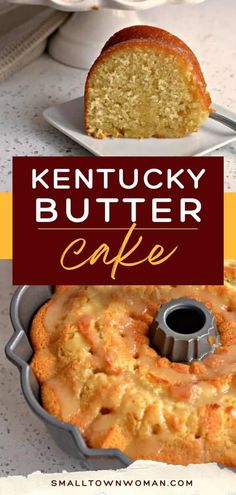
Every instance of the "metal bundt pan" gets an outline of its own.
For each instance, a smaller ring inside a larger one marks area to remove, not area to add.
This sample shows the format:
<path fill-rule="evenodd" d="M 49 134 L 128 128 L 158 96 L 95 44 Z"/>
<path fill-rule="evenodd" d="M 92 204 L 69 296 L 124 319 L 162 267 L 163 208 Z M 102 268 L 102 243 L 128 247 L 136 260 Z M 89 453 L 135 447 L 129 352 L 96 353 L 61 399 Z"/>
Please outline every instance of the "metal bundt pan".
<path fill-rule="evenodd" d="M 40 403 L 40 386 L 32 370 L 29 365 L 33 352 L 28 335 L 32 319 L 37 310 L 50 298 L 53 292 L 53 286 L 21 286 L 16 291 L 12 299 L 10 309 L 10 316 L 14 329 L 14 333 L 11 337 L 5 348 L 7 358 L 19 369 L 21 378 L 21 387 L 26 400 L 32 410 L 44 423 L 57 444 L 61 448 L 70 455 L 79 459 L 84 468 L 88 470 L 105 469 L 117 469 L 126 467 L 132 462 L 127 456 L 117 449 L 96 449 L 88 448 L 78 428 L 73 425 L 58 420 L 44 410 Z"/>

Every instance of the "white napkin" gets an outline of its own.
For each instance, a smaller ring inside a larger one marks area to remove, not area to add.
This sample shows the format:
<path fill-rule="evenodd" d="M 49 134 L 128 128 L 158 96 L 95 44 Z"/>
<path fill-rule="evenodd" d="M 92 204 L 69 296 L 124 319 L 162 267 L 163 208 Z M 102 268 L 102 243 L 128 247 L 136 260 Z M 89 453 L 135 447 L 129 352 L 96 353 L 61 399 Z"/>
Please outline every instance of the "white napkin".
<path fill-rule="evenodd" d="M 48 36 L 52 34 L 65 20 L 69 14 L 65 12 L 57 11 L 49 8 L 32 6 L 9 6 L 2 4 L 0 6 L 0 81 L 5 79 L 15 72 L 31 62 L 42 54 L 46 46 Z"/>

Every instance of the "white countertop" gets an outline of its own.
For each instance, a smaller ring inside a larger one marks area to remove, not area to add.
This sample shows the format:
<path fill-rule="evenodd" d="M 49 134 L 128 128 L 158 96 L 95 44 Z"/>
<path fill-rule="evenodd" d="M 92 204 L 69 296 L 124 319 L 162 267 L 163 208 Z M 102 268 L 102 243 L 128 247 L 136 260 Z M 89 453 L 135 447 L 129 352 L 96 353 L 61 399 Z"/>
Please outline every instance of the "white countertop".
<path fill-rule="evenodd" d="M 58 104 L 82 95 L 86 76 L 85 71 L 67 67 L 53 60 L 45 53 L 42 57 L 22 70 L 0 85 L 0 153 L 1 159 L 0 190 L 5 191 L 11 190 L 11 160 L 14 155 L 48 155 L 87 156 L 88 152 L 45 122 L 42 116 L 43 110 L 50 106 Z M 236 112 L 235 79 L 234 69 L 236 56 L 235 39 L 235 0 L 207 0 L 199 5 L 164 5 L 142 14 L 144 23 L 148 22 L 173 32 L 187 42 L 196 54 L 201 64 L 213 101 Z M 234 143 L 212 153 L 213 157 L 219 155 L 225 157 L 225 190 L 236 190 L 236 144 Z"/>

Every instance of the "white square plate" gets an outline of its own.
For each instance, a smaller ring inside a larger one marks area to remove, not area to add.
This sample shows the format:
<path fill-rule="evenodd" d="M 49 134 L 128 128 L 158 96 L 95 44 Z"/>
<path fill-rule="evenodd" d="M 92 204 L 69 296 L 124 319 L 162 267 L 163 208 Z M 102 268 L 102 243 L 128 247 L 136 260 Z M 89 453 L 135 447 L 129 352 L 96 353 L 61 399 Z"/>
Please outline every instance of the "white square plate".
<path fill-rule="evenodd" d="M 190 136 L 177 139 L 159 139 L 155 138 L 141 139 L 127 139 L 115 138 L 97 139 L 87 135 L 84 129 L 84 108 L 83 96 L 54 107 L 51 107 L 44 111 L 44 118 L 53 126 L 95 155 L 100 156 L 197 156 L 201 156 L 230 143 L 236 139 L 236 133 L 232 130 L 221 124 L 209 118 L 198 132 Z M 216 111 L 232 119 L 236 120 L 236 114 L 215 104 L 212 106 Z"/>

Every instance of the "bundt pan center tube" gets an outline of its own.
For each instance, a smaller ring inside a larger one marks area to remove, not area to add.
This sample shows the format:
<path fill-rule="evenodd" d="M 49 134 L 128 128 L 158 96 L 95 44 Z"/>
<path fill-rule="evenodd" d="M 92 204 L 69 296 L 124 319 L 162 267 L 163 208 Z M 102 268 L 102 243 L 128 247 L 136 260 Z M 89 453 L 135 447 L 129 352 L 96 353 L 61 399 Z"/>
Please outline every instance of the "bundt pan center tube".
<path fill-rule="evenodd" d="M 172 362 L 191 362 L 194 360 L 200 360 L 204 357 L 213 352 L 215 347 L 219 342 L 219 335 L 216 326 L 215 318 L 205 305 L 193 299 L 179 298 L 162 305 L 154 320 L 150 330 L 150 338 L 152 347 L 157 350 L 160 355 L 168 357 Z"/>

